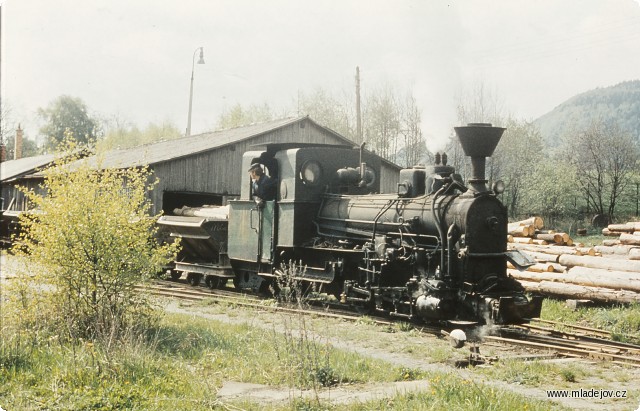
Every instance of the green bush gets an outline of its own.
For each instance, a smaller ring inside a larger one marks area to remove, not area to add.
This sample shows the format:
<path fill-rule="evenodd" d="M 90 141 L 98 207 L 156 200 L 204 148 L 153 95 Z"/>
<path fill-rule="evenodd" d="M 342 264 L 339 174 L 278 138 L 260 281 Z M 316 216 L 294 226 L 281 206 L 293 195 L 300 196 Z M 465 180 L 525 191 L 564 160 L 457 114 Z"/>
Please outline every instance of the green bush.
<path fill-rule="evenodd" d="M 25 194 L 34 207 L 32 212 L 22 214 L 19 220 L 24 232 L 16 241 L 13 251 L 29 261 L 15 285 L 8 310 L 16 319 L 15 323 L 21 328 L 52 334 L 64 339 L 89 340 L 101 339 L 105 343 L 113 344 L 132 333 L 139 333 L 157 322 L 157 315 L 147 295 L 136 290 L 137 285 L 153 276 L 176 255 L 177 243 L 160 245 L 155 240 L 155 218 L 149 217 L 150 203 L 146 194 L 152 187 L 150 171 L 145 168 L 123 169 L 106 169 L 86 158 L 79 158 L 80 148 L 70 139 L 53 166 L 43 172 L 44 180 L 39 192 L 24 190 Z"/>

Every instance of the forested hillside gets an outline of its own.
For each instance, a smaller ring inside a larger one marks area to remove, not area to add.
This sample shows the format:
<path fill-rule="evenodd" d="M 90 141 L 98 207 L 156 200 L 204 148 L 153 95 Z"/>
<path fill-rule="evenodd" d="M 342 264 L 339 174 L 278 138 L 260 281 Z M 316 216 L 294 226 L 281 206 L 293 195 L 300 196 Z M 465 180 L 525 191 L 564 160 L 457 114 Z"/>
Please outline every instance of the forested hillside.
<path fill-rule="evenodd" d="M 640 140 L 640 80 L 633 80 L 620 83 L 610 87 L 594 89 L 577 95 L 558 106 L 550 112 L 535 120 L 534 124 L 538 126 L 544 139 L 549 145 L 554 146 L 560 142 L 560 138 L 566 135 L 572 129 L 583 129 L 587 127 L 594 121 L 601 121 L 606 124 L 617 123 L 621 130 L 629 131 L 636 139 Z"/>

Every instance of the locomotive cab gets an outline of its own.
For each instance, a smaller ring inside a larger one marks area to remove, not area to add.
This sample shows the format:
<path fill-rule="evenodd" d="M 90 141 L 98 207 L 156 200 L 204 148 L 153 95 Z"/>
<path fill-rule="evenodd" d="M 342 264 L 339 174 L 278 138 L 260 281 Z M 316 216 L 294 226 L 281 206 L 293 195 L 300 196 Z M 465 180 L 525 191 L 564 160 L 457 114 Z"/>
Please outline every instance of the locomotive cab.
<path fill-rule="evenodd" d="M 247 173 L 243 174 L 240 200 L 230 201 L 229 256 L 239 278 L 241 288 L 254 288 L 265 279 L 275 276 L 274 272 L 281 264 L 293 260 L 302 260 L 308 257 L 304 251 L 307 244 L 311 244 L 317 236 L 316 218 L 324 195 L 331 193 L 338 195 L 368 194 L 379 190 L 380 184 L 378 174 L 380 159 L 374 155 L 348 146 L 309 144 L 267 144 L 264 151 L 250 151 L 243 155 L 242 169 L 246 170 L 254 163 L 262 164 L 271 178 L 276 180 L 277 190 L 276 199 L 257 205 L 252 197 L 251 181 Z M 331 263 L 318 262 L 318 267 L 311 263 L 306 269 L 306 274 L 317 280 L 331 282 L 335 276 Z"/>
<path fill-rule="evenodd" d="M 277 189 L 275 199 L 262 200 L 255 196 L 252 187 L 253 183 L 248 172 L 252 165 L 257 164 L 261 167 L 263 171 L 277 188 L 279 179 L 279 166 L 277 161 L 270 150 L 246 152 L 243 156 L 240 198 L 229 202 L 229 227 L 228 252 L 235 274 L 234 285 L 239 288 L 257 290 L 261 287 L 263 280 L 259 273 L 270 274 L 273 260 L 273 249 L 277 239 Z"/>

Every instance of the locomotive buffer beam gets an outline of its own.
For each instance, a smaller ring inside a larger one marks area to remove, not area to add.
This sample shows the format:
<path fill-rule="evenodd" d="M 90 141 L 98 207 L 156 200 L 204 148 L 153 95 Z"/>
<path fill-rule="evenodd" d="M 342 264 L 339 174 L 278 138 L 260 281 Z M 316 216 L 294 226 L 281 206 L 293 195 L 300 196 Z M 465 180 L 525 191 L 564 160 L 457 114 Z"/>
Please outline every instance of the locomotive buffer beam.
<path fill-rule="evenodd" d="M 497 318 L 503 323 L 521 323 L 528 322 L 527 318 L 539 318 L 541 312 L 543 297 L 541 296 L 534 296 L 526 303 L 519 302 L 516 298 L 510 297 L 500 297 L 498 303 Z"/>

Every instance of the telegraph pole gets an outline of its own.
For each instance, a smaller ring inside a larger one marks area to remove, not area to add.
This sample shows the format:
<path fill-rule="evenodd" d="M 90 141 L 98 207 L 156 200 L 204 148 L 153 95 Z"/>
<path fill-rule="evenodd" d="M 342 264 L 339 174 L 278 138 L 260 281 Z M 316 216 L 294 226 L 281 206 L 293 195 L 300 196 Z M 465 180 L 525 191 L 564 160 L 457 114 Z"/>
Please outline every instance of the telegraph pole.
<path fill-rule="evenodd" d="M 360 85 L 360 76 L 359 65 L 356 68 L 356 75 L 355 79 L 356 83 L 356 97 L 357 131 L 356 129 L 357 135 L 357 143 L 361 143 L 363 139 L 362 130 L 361 110 Z"/>

